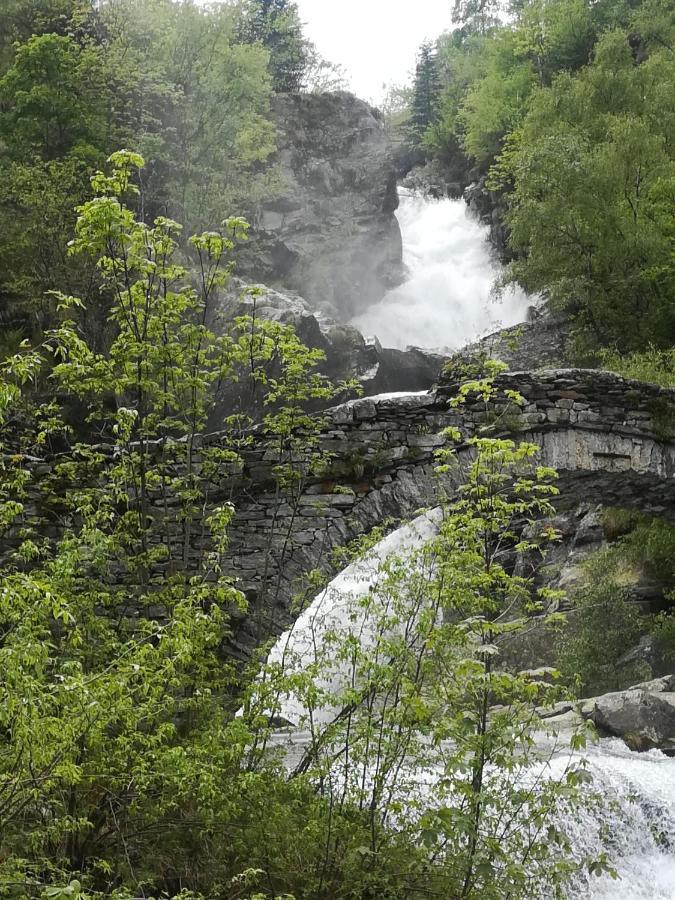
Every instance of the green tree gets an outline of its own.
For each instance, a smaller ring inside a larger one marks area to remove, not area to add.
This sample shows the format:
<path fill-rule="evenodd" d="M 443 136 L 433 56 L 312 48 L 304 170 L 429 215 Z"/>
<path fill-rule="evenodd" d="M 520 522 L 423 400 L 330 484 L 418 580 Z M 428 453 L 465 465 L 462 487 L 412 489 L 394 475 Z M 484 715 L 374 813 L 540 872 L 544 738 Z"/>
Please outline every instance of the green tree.
<path fill-rule="evenodd" d="M 77 145 L 100 146 L 104 126 L 103 71 L 100 55 L 95 48 L 83 47 L 71 38 L 53 33 L 31 38 L 17 49 L 14 64 L 0 81 L 0 95 L 3 110 L 0 116 L 0 133 L 7 148 L 16 157 L 36 155 L 46 161 L 67 156 Z"/>
<path fill-rule="evenodd" d="M 16 48 L 13 64 L 0 80 L 0 135 L 3 144 L 0 153 L 0 221 L 3 227 L 0 242 L 1 277 L 0 282 L 0 317 L 30 334 L 49 322 L 50 305 L 44 294 L 49 288 L 80 289 L 90 300 L 91 272 L 67 260 L 66 245 L 75 224 L 74 208 L 87 194 L 89 170 L 103 162 L 106 127 L 105 81 L 103 61 L 99 50 L 88 43 L 80 44 L 71 36 L 48 33 L 31 38 Z"/>
<path fill-rule="evenodd" d="M 5 69 L 10 66 L 14 55 L 12 46 L 16 43 L 23 44 L 34 36 L 49 34 L 74 37 L 81 41 L 94 36 L 98 30 L 98 20 L 91 0 L 6 0 L 0 12 L 0 74 L 4 74 Z"/>
<path fill-rule="evenodd" d="M 36 36 L 27 35 L 22 5 L 10 8 L 0 20 L 20 42 L 8 51 L 8 62 L 0 78 L 1 191 L 0 206 L 2 278 L 0 282 L 0 313 L 5 323 L 32 335 L 49 322 L 53 312 L 44 295 L 51 287 L 83 296 L 92 339 L 102 339 L 108 300 L 92 271 L 65 253 L 75 225 L 74 207 L 90 196 L 87 173 L 119 146 L 132 147 L 151 161 L 143 171 L 137 210 L 147 222 L 168 213 L 191 231 L 221 226 L 226 210 L 248 211 L 274 190 L 275 174 L 265 163 L 275 146 L 275 132 L 269 118 L 270 81 L 267 72 L 268 52 L 259 45 L 240 45 L 233 38 L 239 11 L 229 3 L 207 8 L 164 0 L 105 0 L 94 12 L 89 3 L 34 1 Z"/>
<path fill-rule="evenodd" d="M 93 256 L 114 302 L 110 315 L 114 339 L 103 353 L 90 348 L 70 314 L 82 301 L 62 294 L 57 297 L 62 320 L 37 350 L 23 349 L 1 368 L 0 528 L 11 549 L 2 562 L 0 624 L 3 677 L 0 687 L 0 891 L 6 896 L 41 897 L 50 884 L 87 897 L 195 890 L 214 896 L 220 885 L 244 871 L 265 843 L 259 829 L 263 807 L 301 803 L 308 811 L 314 802 L 305 784 L 287 786 L 274 759 L 249 764 L 248 751 L 254 740 L 247 721 L 227 715 L 237 675 L 220 650 L 228 637 L 228 614 L 245 602 L 220 564 L 233 506 L 212 496 L 225 471 L 237 471 L 239 434 L 234 430 L 230 444 L 200 446 L 217 383 L 235 378 L 255 354 L 261 365 L 283 346 L 286 364 L 262 386 L 271 408 L 267 429 L 278 440 L 300 423 L 302 400 L 326 395 L 326 381 L 313 373 L 318 358 L 284 330 L 271 331 L 243 316 L 232 333 L 217 337 L 204 325 L 210 299 L 228 278 L 230 254 L 247 227 L 241 219 L 229 220 L 224 232 L 209 232 L 190 240 L 202 274 L 196 289 L 176 260 L 178 224 L 161 217 L 151 226 L 138 221 L 121 199 L 136 192 L 134 173 L 143 159 L 124 150 L 111 156 L 112 173 L 92 179 L 94 197 L 80 207 L 73 253 Z M 51 356 L 50 386 L 56 399 L 44 402 L 30 390 Z M 74 400 L 86 409 L 85 440 L 79 442 L 67 414 Z M 45 477 L 38 478 L 30 460 L 60 448 Z M 58 523 L 51 539 L 43 536 L 49 522 Z M 92 445 L 92 430 L 104 440 Z"/>
<path fill-rule="evenodd" d="M 436 51 L 431 43 L 427 42 L 420 47 L 417 62 L 411 102 L 411 112 L 408 126 L 410 134 L 414 142 L 419 143 L 427 129 L 435 121 L 440 88 Z"/>
<path fill-rule="evenodd" d="M 512 231 L 512 245 L 522 256 L 512 266 L 511 275 L 531 291 L 545 290 L 555 304 L 568 310 L 576 320 L 583 345 L 614 345 L 621 351 L 645 348 L 650 342 L 665 348 L 675 341 L 673 310 L 672 218 L 669 214 L 675 180 L 675 164 L 670 137 L 674 112 L 667 86 L 674 76 L 672 52 L 652 42 L 648 57 L 636 66 L 626 32 L 612 30 L 598 42 L 593 63 L 574 76 L 562 73 L 550 88 L 537 92 L 521 130 L 511 139 L 498 169 L 498 176 L 513 183 L 508 221 Z"/>
<path fill-rule="evenodd" d="M 299 778 L 310 774 L 332 806 L 335 823 L 346 810 L 357 810 L 366 827 L 367 889 L 394 897 L 408 897 L 429 892 L 451 897 L 538 897 L 543 884 L 561 889 L 579 863 L 570 863 L 565 835 L 556 828 L 556 811 L 562 803 L 574 803 L 585 774 L 572 766 L 558 779 L 539 779 L 533 733 L 542 726 L 534 708 L 560 696 L 560 690 L 500 665 L 500 654 L 527 625 L 529 614 L 546 606 L 548 594 L 534 595 L 529 580 L 512 574 L 514 555 L 542 550 L 556 536 L 543 525 L 530 542 L 522 539 L 521 527 L 551 512 L 552 472 L 536 465 L 536 447 L 503 440 L 475 438 L 459 472 L 451 453 L 443 467 L 459 487 L 457 499 L 447 504 L 438 535 L 415 551 L 408 547 L 357 573 L 369 586 L 349 602 L 341 597 L 335 612 L 328 596 L 305 623 L 306 634 L 297 644 L 292 637 L 252 689 L 249 701 L 261 711 L 281 712 L 288 697 L 312 739 L 294 774 Z M 328 833 L 319 891 L 333 896 L 344 890 L 345 854 L 340 835 Z M 424 849 L 397 861 L 396 878 L 391 877 L 392 832 L 407 846 Z M 491 391 L 489 379 L 466 383 L 461 400 L 472 402 Z"/>
<path fill-rule="evenodd" d="M 309 48 L 303 36 L 301 23 L 296 3 L 286 0 L 248 0 L 243 20 L 239 30 L 240 39 L 247 43 L 259 43 L 269 51 L 269 70 L 275 91 L 280 93 L 299 91 L 303 85 L 305 73 L 309 60 Z"/>
<path fill-rule="evenodd" d="M 241 44 L 236 36 L 239 19 L 237 8 L 228 3 L 210 7 L 145 0 L 106 0 L 101 9 L 101 17 L 110 35 L 105 46 L 106 68 L 113 80 L 110 102 L 116 128 L 114 146 L 132 146 L 152 162 L 144 169 L 143 200 L 146 219 L 165 213 L 178 220 L 188 232 L 220 226 L 227 209 L 243 214 L 253 209 L 261 197 L 273 192 L 273 177 L 264 164 L 275 148 L 275 130 L 269 118 L 270 80 L 267 74 L 268 53 L 261 45 Z"/>
<path fill-rule="evenodd" d="M 485 33 L 498 24 L 500 12 L 503 12 L 504 4 L 501 0 L 453 0 L 452 17 L 453 22 L 467 28 L 473 32 Z"/>

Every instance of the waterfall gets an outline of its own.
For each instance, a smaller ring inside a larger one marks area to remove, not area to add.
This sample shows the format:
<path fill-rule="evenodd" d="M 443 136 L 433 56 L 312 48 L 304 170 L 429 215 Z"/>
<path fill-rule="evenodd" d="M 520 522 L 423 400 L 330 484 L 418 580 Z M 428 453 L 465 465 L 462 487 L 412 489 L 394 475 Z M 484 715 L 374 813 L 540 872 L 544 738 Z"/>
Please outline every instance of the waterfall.
<path fill-rule="evenodd" d="M 602 739 L 585 750 L 571 753 L 564 740 L 558 745 L 542 734 L 541 741 L 547 776 L 558 779 L 570 761 L 585 760 L 592 779 L 588 789 L 602 797 L 604 801 L 561 813 L 559 824 L 571 840 L 573 857 L 581 860 L 604 852 L 619 878 L 582 874 L 567 894 L 568 900 L 673 900 L 675 896 L 675 761 L 656 751 L 633 753 L 618 739 Z M 321 644 L 327 634 L 338 632 L 367 646 L 372 638 L 367 612 L 363 602 L 376 588 L 386 561 L 393 556 L 408 557 L 437 533 L 442 512 L 437 509 L 419 516 L 374 545 L 362 558 L 343 569 L 301 614 L 293 627 L 280 638 L 270 654 L 270 662 L 298 669 L 309 667 L 320 657 Z M 273 743 L 285 747 L 289 768 L 293 768 L 302 756 L 310 737 L 304 728 L 291 727 L 276 732 Z M 346 675 L 338 665 L 326 665 L 325 658 L 315 680 L 320 690 L 337 694 L 346 687 Z M 305 712 L 302 702 L 291 694 L 283 703 L 279 714 L 294 724 L 301 721 Z M 419 773 L 419 787 L 422 792 L 433 789 L 434 773 L 428 769 Z M 337 710 L 328 704 L 321 714 L 323 721 L 331 720 Z M 555 747 L 550 757 L 548 747 Z"/>
<path fill-rule="evenodd" d="M 382 346 L 401 349 L 411 346 L 444 351 L 456 349 L 492 331 L 524 321 L 531 301 L 522 290 L 508 289 L 499 302 L 492 299 L 491 292 L 500 270 L 488 243 L 486 227 L 470 214 L 463 200 L 434 200 L 402 190 L 400 206 L 397 215 L 402 230 L 404 258 L 409 277 L 403 284 L 389 291 L 381 301 L 351 321 L 364 335 L 377 337 Z"/>

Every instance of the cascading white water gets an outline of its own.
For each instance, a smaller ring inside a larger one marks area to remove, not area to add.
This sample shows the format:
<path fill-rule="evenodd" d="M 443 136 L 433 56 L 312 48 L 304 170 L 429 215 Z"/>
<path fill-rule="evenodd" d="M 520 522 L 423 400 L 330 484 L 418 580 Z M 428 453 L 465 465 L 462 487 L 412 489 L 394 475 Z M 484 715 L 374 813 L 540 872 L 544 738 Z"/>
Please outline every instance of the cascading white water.
<path fill-rule="evenodd" d="M 497 303 L 491 297 L 491 291 L 500 269 L 487 243 L 487 229 L 469 213 L 463 200 L 432 200 L 401 190 L 401 201 L 397 216 L 402 230 L 404 259 L 409 275 L 403 284 L 389 291 L 381 301 L 350 322 L 364 334 L 377 337 L 382 346 L 403 349 L 409 346 L 446 351 L 456 349 L 492 331 L 525 321 L 528 306 L 533 302 L 522 290 L 508 289 Z"/>
<path fill-rule="evenodd" d="M 580 753 L 558 750 L 546 764 L 550 778 L 560 778 L 571 760 L 585 759 L 592 778 L 590 789 L 604 800 L 562 815 L 559 823 L 570 839 L 574 856 L 580 860 L 605 853 L 619 877 L 582 875 L 568 894 L 568 900 L 675 900 L 675 761 L 656 751 L 633 753 L 619 740 L 604 739 Z M 441 510 L 434 510 L 395 531 L 373 547 L 362 559 L 345 568 L 301 615 L 292 629 L 280 638 L 270 655 L 270 661 L 304 668 L 317 661 L 325 635 L 335 631 L 368 644 L 370 640 L 368 615 L 360 601 L 376 586 L 383 562 L 390 554 L 405 556 L 412 553 L 437 532 Z M 285 746 L 289 765 L 295 766 L 308 742 L 308 732 L 300 728 L 279 732 L 274 742 Z M 345 673 L 324 664 L 319 677 L 319 687 L 336 694 L 345 688 Z M 296 696 L 288 697 L 279 713 L 292 722 L 301 722 L 305 710 Z M 434 783 L 432 772 L 419 773 L 421 789 Z M 333 718 L 336 710 L 325 707 L 325 722 Z M 542 746 L 548 742 L 542 734 Z"/>
<path fill-rule="evenodd" d="M 561 823 L 572 842 L 573 851 L 580 855 L 596 855 L 604 850 L 618 875 L 616 880 L 605 874 L 599 878 L 592 876 L 569 893 L 570 900 L 673 900 L 675 896 L 675 762 L 658 751 L 643 753 L 632 752 L 619 739 L 604 739 L 584 753 L 588 763 L 588 770 L 593 779 L 590 787 L 607 801 L 602 806 L 578 810 L 574 816 L 568 816 Z"/>

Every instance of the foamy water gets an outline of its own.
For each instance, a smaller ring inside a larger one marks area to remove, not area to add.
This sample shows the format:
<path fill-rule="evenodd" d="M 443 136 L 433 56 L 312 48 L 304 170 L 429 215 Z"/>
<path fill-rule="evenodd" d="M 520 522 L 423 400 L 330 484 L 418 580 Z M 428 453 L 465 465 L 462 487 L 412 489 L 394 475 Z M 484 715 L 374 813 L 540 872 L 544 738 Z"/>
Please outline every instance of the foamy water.
<path fill-rule="evenodd" d="M 568 900 L 675 900 L 675 761 L 656 751 L 641 754 L 630 751 L 620 740 L 605 739 L 574 755 L 555 740 L 552 759 L 546 748 L 551 742 L 542 735 L 542 756 L 547 757 L 545 777 L 560 779 L 569 763 L 584 760 L 592 779 L 589 789 L 604 800 L 560 814 L 559 824 L 571 840 L 573 858 L 579 860 L 579 877 L 567 893 Z M 321 646 L 327 635 L 337 632 L 368 647 L 372 642 L 372 612 L 366 611 L 359 601 L 378 587 L 384 561 L 393 554 L 400 557 L 412 555 L 439 530 L 440 510 L 432 510 L 390 534 L 371 549 L 362 559 L 350 565 L 330 583 L 301 615 L 293 628 L 280 639 L 270 655 L 271 662 L 282 663 L 285 656 L 291 668 L 305 669 L 322 656 Z M 305 726 L 306 709 L 299 698 L 290 694 L 281 705 L 281 715 L 300 726 L 276 733 L 274 743 L 285 747 L 290 768 L 298 763 L 311 738 Z M 326 664 L 324 659 L 317 685 L 331 697 L 343 693 L 350 675 L 337 664 Z M 443 770 L 432 767 L 407 775 L 406 792 L 416 790 L 420 797 L 431 793 Z M 604 853 L 619 877 L 588 875 L 582 861 Z M 313 716 L 315 724 L 332 720 L 336 711 L 329 702 Z M 529 770 L 538 778 L 538 767 Z"/>
<path fill-rule="evenodd" d="M 527 308 L 533 301 L 521 290 L 510 290 L 496 303 L 490 294 L 501 269 L 487 242 L 487 228 L 469 213 L 463 200 L 432 200 L 401 190 L 401 202 L 397 215 L 402 231 L 404 260 L 410 274 L 405 283 L 387 293 L 382 301 L 351 321 L 364 335 L 377 337 L 383 346 L 401 349 L 412 346 L 430 349 L 453 350 L 499 328 L 514 325 L 525 320 Z"/>

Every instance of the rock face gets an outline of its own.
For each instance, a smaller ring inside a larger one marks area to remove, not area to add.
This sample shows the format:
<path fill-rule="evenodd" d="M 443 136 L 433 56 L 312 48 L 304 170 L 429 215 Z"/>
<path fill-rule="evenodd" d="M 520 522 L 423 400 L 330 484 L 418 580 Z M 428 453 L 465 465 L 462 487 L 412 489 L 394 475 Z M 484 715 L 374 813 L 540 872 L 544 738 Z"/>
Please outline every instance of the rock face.
<path fill-rule="evenodd" d="M 514 257 L 508 245 L 508 231 L 504 223 L 506 208 L 503 200 L 498 193 L 488 189 L 486 185 L 486 176 L 481 176 L 478 180 L 469 186 L 464 192 L 465 199 L 471 211 L 489 227 L 489 240 L 498 253 L 503 263 L 508 261 Z"/>
<path fill-rule="evenodd" d="M 249 277 L 299 292 L 315 308 L 327 312 L 343 322 L 382 297 L 385 291 L 402 279 L 402 253 L 400 229 L 394 214 L 398 201 L 393 151 L 380 115 L 367 104 L 347 92 L 276 95 L 271 113 L 278 126 L 278 150 L 274 160 L 279 170 L 280 190 L 274 199 L 263 202 L 254 221 L 253 237 L 249 249 L 242 254 L 239 271 Z"/>
<path fill-rule="evenodd" d="M 634 750 L 646 750 L 657 748 L 670 753 L 675 753 L 675 675 L 669 675 L 662 678 L 636 685 L 624 691 L 610 693 L 586 702 L 582 707 L 582 713 L 588 718 L 603 732 L 620 737 Z"/>
<path fill-rule="evenodd" d="M 499 360 L 508 366 L 509 371 L 521 371 L 545 368 L 561 368 L 571 365 L 571 350 L 570 325 L 565 318 L 544 308 L 530 307 L 528 321 L 521 324 L 497 331 L 463 348 L 451 357 L 454 361 L 461 364 L 482 356 Z"/>
<path fill-rule="evenodd" d="M 465 185 L 463 181 L 463 173 L 455 170 L 450 170 L 437 160 L 431 160 L 422 165 L 416 166 L 409 171 L 402 183 L 408 189 L 434 199 L 440 199 L 444 198 L 459 199 L 462 195 Z"/>

